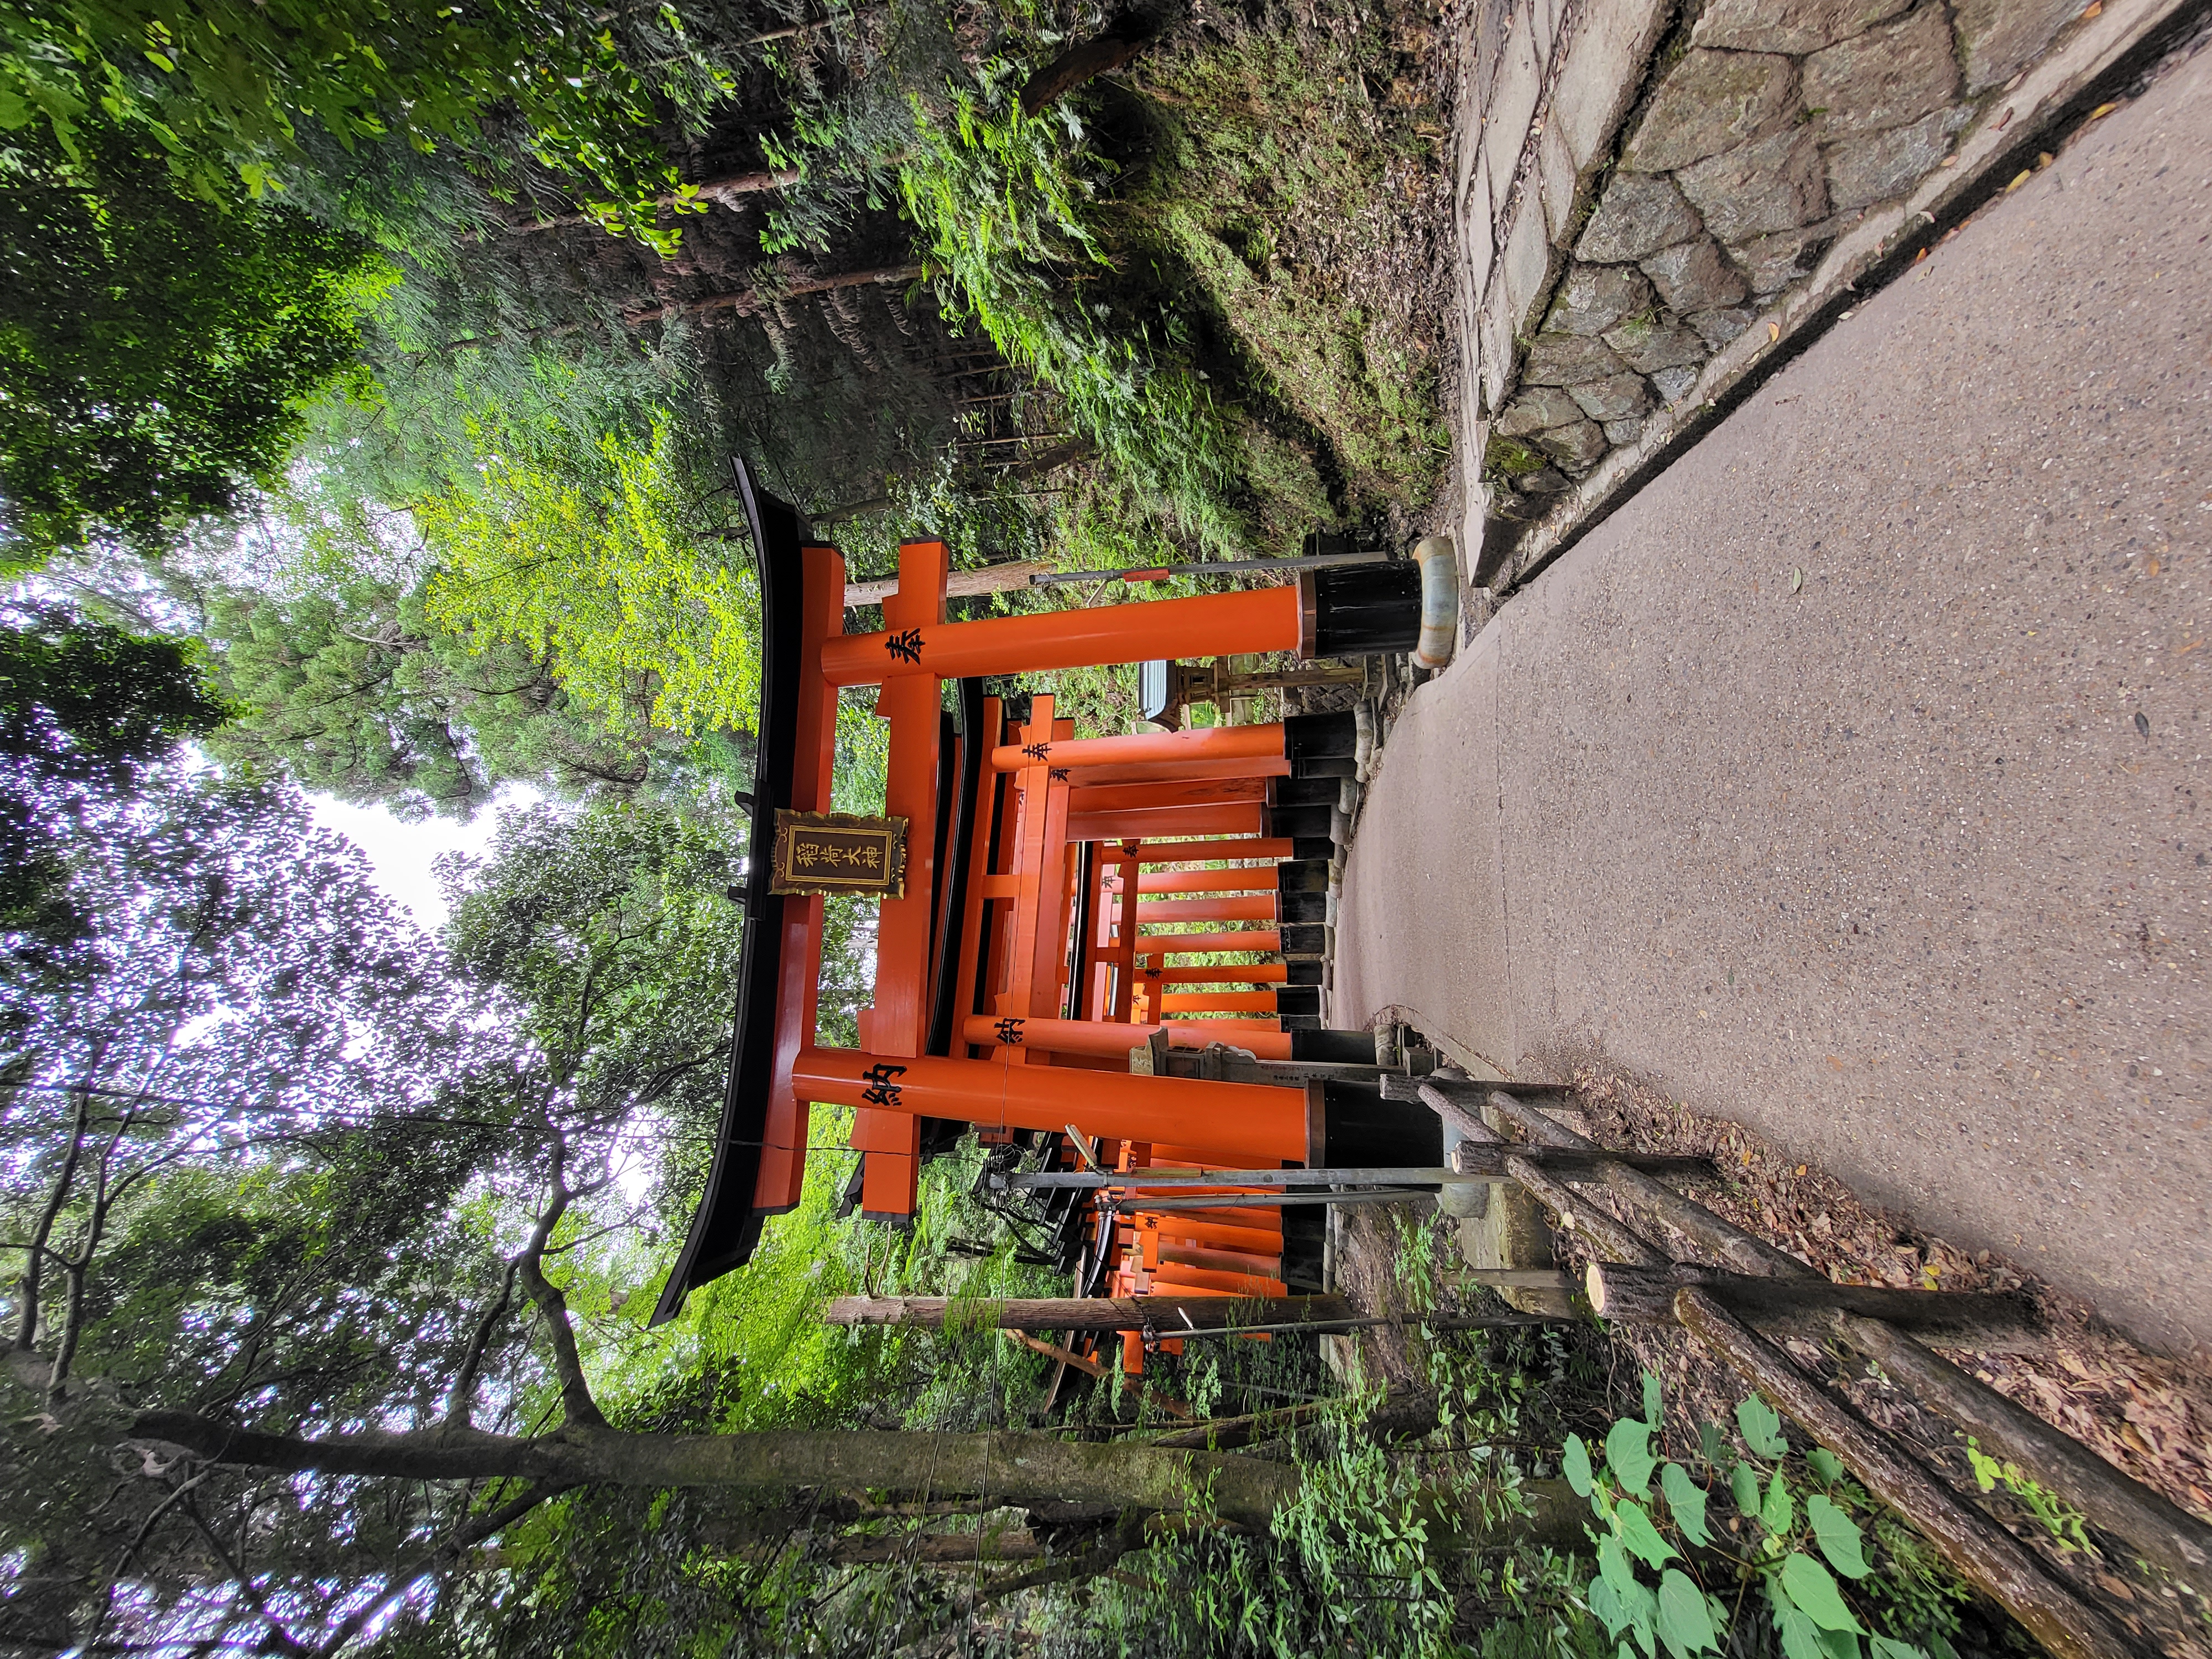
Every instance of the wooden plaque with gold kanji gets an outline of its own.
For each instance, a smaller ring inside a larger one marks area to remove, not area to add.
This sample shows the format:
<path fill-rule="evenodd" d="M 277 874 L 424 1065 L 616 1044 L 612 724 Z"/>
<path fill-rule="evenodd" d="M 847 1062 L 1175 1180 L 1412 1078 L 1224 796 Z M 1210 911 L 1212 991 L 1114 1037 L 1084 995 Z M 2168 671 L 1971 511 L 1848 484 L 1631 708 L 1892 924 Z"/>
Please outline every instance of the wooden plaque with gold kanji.
<path fill-rule="evenodd" d="M 856 893 L 893 898 L 903 897 L 908 822 L 905 817 L 778 811 L 770 875 L 771 893 L 799 895 Z"/>

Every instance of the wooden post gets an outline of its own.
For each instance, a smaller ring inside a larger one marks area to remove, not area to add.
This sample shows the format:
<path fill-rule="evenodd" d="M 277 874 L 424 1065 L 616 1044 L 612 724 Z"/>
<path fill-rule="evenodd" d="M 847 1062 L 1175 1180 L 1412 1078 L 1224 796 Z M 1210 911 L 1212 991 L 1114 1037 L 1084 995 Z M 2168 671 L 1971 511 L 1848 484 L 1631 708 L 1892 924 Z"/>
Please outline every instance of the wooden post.
<path fill-rule="evenodd" d="M 2032 1307 L 2018 1297 L 1956 1293 L 1842 1285 L 1815 1276 L 1782 1278 L 1741 1275 L 1681 1262 L 1643 1267 L 1593 1261 L 1586 1268 L 1585 1288 L 1599 1316 L 1627 1325 L 1674 1325 L 1674 1297 L 1680 1289 L 1696 1285 L 1735 1313 L 1763 1327 L 1776 1320 L 1798 1325 L 1841 1310 L 1971 1343 L 1998 1333 L 2016 1334 L 2038 1328 Z"/>
<path fill-rule="evenodd" d="M 1885 1324 L 1844 1312 L 1838 1325 L 1847 1341 L 1881 1364 L 1887 1373 L 1946 1419 L 1990 1443 L 2040 1485 L 2066 1498 L 2094 1523 L 2125 1539 L 2149 1559 L 2212 1596 L 2212 1529 L 2034 1415 Z M 1638 1208 L 1645 1209 L 1748 1275 L 1790 1280 L 1819 1279 L 1806 1264 L 1742 1232 L 1711 1212 L 1624 1167 L 1607 1183 Z M 1492 1098 L 1500 1111 L 1534 1133 L 1547 1132 L 1554 1142 L 1589 1143 L 1497 1090 Z"/>
<path fill-rule="evenodd" d="M 1506 1172 L 1534 1198 L 1558 1216 L 1564 1229 L 1583 1232 L 1601 1248 L 1633 1263 L 1657 1265 L 1666 1259 L 1618 1219 L 1587 1203 L 1553 1180 L 1526 1157 L 1512 1156 L 1506 1160 Z"/>
<path fill-rule="evenodd" d="M 2074 1504 L 2092 1523 L 2127 1540 L 2147 1559 L 2212 1599 L 2212 1528 L 2001 1394 L 1923 1348 L 1911 1338 L 1853 1311 L 1840 1314 L 1835 1325 L 1847 1342 L 1879 1363 L 1887 1376 L 1956 1426 L 1977 1437 L 1988 1454 L 2018 1464 L 2032 1479 Z"/>
<path fill-rule="evenodd" d="M 1926 1537 L 1956 1571 L 1994 1599 L 2058 1659 L 2141 1659 L 2141 1651 L 2113 1620 L 2054 1577 L 2027 1547 L 1953 1493 L 1846 1404 L 1808 1377 L 1788 1356 L 1742 1323 L 1709 1292 L 1692 1286 L 1676 1292 L 1676 1316 L 1684 1326 L 1735 1367 L 1752 1385 L 1836 1455 L 1872 1494 L 1894 1509 Z"/>

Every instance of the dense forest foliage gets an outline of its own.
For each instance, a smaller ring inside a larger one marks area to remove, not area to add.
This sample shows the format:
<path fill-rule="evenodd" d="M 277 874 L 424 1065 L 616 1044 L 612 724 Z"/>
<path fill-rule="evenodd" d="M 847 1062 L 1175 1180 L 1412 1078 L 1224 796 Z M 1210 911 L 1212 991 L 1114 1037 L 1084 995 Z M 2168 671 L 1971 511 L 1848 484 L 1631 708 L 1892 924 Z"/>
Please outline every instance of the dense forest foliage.
<path fill-rule="evenodd" d="M 0 1651 L 18 1654 L 1609 1653 L 1620 1630 L 1559 1553 L 1581 1531 L 1533 1480 L 1610 1398 L 1587 1338 L 1521 1327 L 1415 1334 L 1397 1383 L 1325 1367 L 1310 1341 L 1192 1343 L 1136 1379 L 1073 1374 L 993 1333 L 827 1329 L 823 1299 L 854 1290 L 988 1297 L 1062 1290 L 1028 1216 L 978 1186 L 1023 1151 L 967 1142 L 929 1165 L 911 1230 L 855 1218 L 838 1115 L 819 1111 L 805 1202 L 668 1326 L 645 1322 L 702 1184 L 726 1066 L 741 915 L 729 896 L 754 748 L 757 595 L 727 460 L 741 453 L 878 576 L 904 536 L 942 538 L 963 567 L 1028 557 L 1082 568 L 1291 550 L 1316 528 L 1401 531 L 1439 486 L 1429 15 L 1422 7 L 1147 5 L 1111 14 L 1067 0 L 0 0 Z M 497 813 L 489 851 L 444 866 L 450 919 L 425 933 L 312 817 L 316 795 L 420 817 Z M 824 946 L 823 1030 L 849 1041 L 870 976 L 869 915 L 833 904 Z M 880 801 L 881 726 L 851 697 L 841 728 L 839 804 Z M 1412 1314 L 1455 1306 L 1419 1221 L 1396 1251 Z M 1059 687 L 1090 730 L 1126 721 L 1128 688 L 1100 673 Z M 968 599 L 968 607 L 1092 603 L 1112 586 Z"/>

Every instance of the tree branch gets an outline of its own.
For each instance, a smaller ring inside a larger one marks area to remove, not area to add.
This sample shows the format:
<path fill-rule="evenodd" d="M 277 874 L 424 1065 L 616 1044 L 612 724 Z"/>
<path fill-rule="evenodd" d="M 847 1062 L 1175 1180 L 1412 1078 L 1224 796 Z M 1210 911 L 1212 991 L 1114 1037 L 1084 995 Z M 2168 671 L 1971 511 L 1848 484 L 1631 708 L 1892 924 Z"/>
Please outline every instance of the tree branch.
<path fill-rule="evenodd" d="M 502 1278 L 499 1297 L 477 1323 L 449 1395 L 445 1422 L 447 1427 L 466 1427 L 471 1425 L 474 1388 L 493 1332 L 510 1306 L 519 1263 L 510 1262 Z"/>
<path fill-rule="evenodd" d="M 183 1504 L 184 1512 L 195 1525 L 254 1610 L 268 1627 L 270 1639 L 280 1651 L 301 1659 L 307 1659 L 310 1650 L 280 1624 L 261 1593 L 198 1510 L 196 1500 L 188 1494 Z"/>

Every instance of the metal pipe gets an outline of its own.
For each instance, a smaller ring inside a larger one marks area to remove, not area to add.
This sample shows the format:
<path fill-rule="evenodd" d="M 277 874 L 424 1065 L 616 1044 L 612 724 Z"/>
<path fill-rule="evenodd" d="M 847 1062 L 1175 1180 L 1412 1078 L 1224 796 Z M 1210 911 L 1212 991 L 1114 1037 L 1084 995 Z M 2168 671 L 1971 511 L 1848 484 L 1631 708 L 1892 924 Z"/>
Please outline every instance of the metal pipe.
<path fill-rule="evenodd" d="M 1422 611 L 1419 637 L 1413 659 L 1414 665 L 1432 673 L 1447 665 L 1453 657 L 1456 641 L 1458 608 L 1458 580 L 1454 544 L 1448 536 L 1423 537 L 1411 555 L 1421 570 Z"/>

